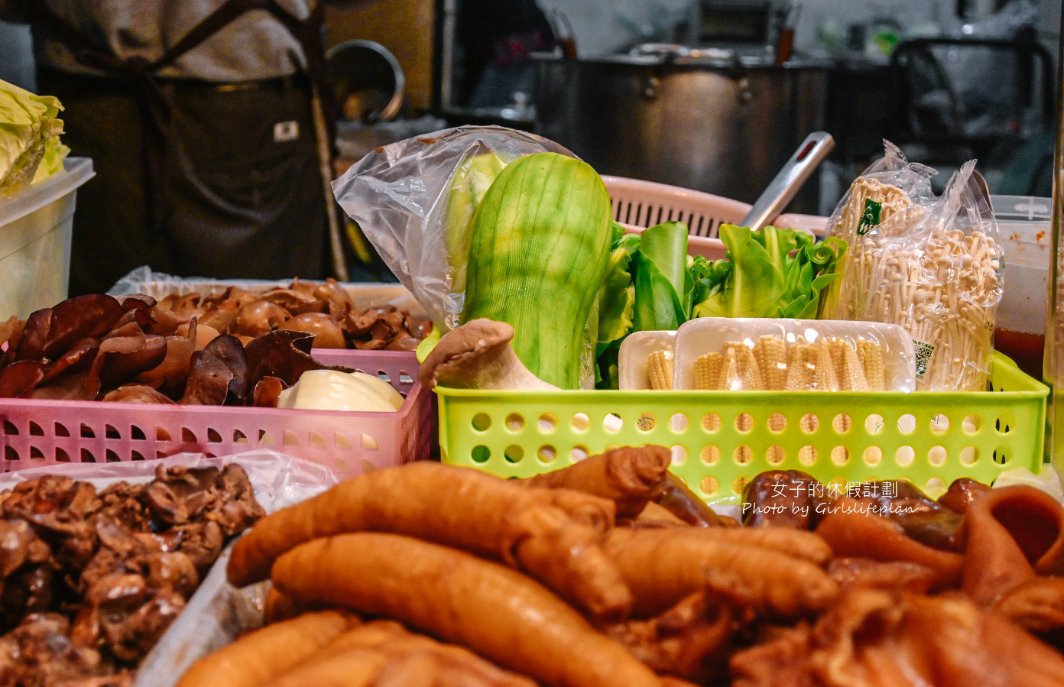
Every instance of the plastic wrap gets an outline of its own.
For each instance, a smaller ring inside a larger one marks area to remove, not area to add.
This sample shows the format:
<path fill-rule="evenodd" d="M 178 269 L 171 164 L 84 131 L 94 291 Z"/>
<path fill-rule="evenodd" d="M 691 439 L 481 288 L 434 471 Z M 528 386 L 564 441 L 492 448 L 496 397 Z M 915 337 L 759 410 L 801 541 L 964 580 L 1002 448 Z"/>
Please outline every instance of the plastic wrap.
<path fill-rule="evenodd" d="M 231 543 L 222 553 L 190 599 L 186 607 L 140 664 L 133 687 L 171 687 L 195 659 L 229 643 L 241 632 L 261 624 L 265 587 L 263 583 L 238 590 L 227 582 L 225 570 L 231 548 Z M 9 489 L 19 482 L 47 475 L 61 475 L 94 484 L 98 488 L 117 482 L 141 483 L 152 481 L 159 466 L 181 466 L 196 468 L 236 463 L 244 468 L 254 489 L 256 498 L 268 513 L 306 499 L 334 485 L 338 481 L 330 470 L 320 465 L 271 451 L 255 450 L 217 458 L 208 458 L 200 454 L 188 453 L 151 461 L 104 463 L 75 463 L 37 467 L 0 474 L 0 489 Z"/>
<path fill-rule="evenodd" d="M 384 146 L 365 156 L 333 183 L 333 192 L 340 206 L 360 227 L 391 271 L 425 309 L 429 317 L 445 331 L 455 326 L 464 304 L 464 294 L 454 287 L 454 271 L 449 250 L 446 221 L 452 177 L 463 163 L 485 153 L 494 153 L 506 162 L 523 155 L 541 152 L 553 152 L 574 156 L 567 149 L 547 139 L 525 132 L 499 127 L 468 126 L 447 129 Z"/>
<path fill-rule="evenodd" d="M 150 482 L 154 477 L 158 466 L 180 466 L 194 468 L 226 465 L 232 463 L 240 464 L 247 473 L 259 503 L 269 512 L 302 500 L 338 482 L 331 470 L 319 464 L 268 450 L 251 450 L 222 457 L 207 457 L 200 453 L 185 453 L 150 461 L 136 461 L 52 464 L 0 473 L 0 490 L 10 489 L 17 483 L 47 475 L 60 474 L 74 479 L 88 482 L 100 487 L 121 481 L 132 483 Z"/>
<path fill-rule="evenodd" d="M 902 327 L 871 322 L 752 318 L 700 318 L 686 323 L 679 328 L 674 345 L 674 389 L 746 391 L 911 391 L 915 388 L 913 343 Z"/>
<path fill-rule="evenodd" d="M 266 290 L 272 288 L 287 288 L 293 280 L 217 279 L 201 277 L 181 277 L 153 271 L 149 266 L 142 266 L 132 270 L 116 282 L 108 291 L 109 295 L 118 296 L 140 293 L 161 299 L 169 294 L 183 295 L 192 293 L 213 294 L 234 286 L 249 290 Z M 342 282 L 341 286 L 350 294 L 356 305 L 362 309 L 389 305 L 416 316 L 423 316 L 425 311 L 408 290 L 399 284 L 372 282 Z"/>
<path fill-rule="evenodd" d="M 902 151 L 890 141 L 884 141 L 884 156 L 874 162 L 853 181 L 828 220 L 826 227 L 828 234 L 845 240 L 848 247 L 842 278 L 831 285 L 821 310 L 821 318 L 856 319 L 866 296 L 867 280 L 861 277 L 866 269 L 865 235 L 874 230 L 878 236 L 891 236 L 904 234 L 924 216 L 935 200 L 930 179 L 937 174 L 935 170 L 922 164 L 909 162 Z"/>
<path fill-rule="evenodd" d="M 876 228 L 866 235 L 860 276 L 865 279 L 864 297 L 856 318 L 902 325 L 913 337 L 916 353 L 917 390 L 978 391 L 987 389 L 997 307 L 1003 295 L 1004 254 L 990 199 L 972 160 L 951 177 L 941 198 L 907 231 L 896 234 Z"/>

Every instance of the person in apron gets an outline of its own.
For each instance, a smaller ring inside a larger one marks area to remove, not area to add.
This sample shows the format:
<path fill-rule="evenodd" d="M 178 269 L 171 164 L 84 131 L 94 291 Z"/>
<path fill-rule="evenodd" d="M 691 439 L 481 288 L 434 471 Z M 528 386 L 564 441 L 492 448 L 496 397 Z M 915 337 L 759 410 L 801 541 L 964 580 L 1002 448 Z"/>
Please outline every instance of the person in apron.
<path fill-rule="evenodd" d="M 312 0 L 39 0 L 25 4 L 24 11 L 33 28 L 38 92 L 57 96 L 64 106 L 65 141 L 73 155 L 91 157 L 98 176 L 78 191 L 72 243 L 70 295 L 105 291 L 130 270 L 146 264 L 156 271 L 182 276 L 272 279 L 346 277 L 330 189 L 333 118 L 325 104 L 322 5 Z"/>

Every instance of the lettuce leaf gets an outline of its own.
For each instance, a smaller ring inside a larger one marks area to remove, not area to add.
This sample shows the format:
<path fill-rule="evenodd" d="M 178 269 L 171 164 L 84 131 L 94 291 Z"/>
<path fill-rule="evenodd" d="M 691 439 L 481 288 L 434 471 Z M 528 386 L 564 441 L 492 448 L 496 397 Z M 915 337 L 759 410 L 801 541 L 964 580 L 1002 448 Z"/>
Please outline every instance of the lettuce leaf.
<path fill-rule="evenodd" d="M 688 227 L 682 222 L 667 222 L 647 229 L 641 234 L 627 234 L 620 224 L 614 223 L 614 241 L 606 277 L 600 289 L 597 303 L 596 384 L 597 388 L 618 388 L 617 362 L 620 345 L 632 331 L 675 329 L 687 319 L 691 278 L 688 269 L 687 245 Z"/>
<path fill-rule="evenodd" d="M 666 222 L 644 230 L 640 238 L 640 250 L 633 256 L 634 264 L 635 306 L 634 327 L 635 331 L 666 330 L 675 329 L 687 319 L 683 303 L 683 296 L 685 288 L 688 227 L 681 222 Z"/>
<path fill-rule="evenodd" d="M 846 242 L 833 236 L 818 243 L 808 234 L 799 230 L 767 226 L 756 232 L 748 228 L 725 224 L 720 227 L 720 236 L 727 249 L 727 257 L 704 269 L 704 297 L 693 301 L 691 316 L 816 318 L 821 294 L 828 285 L 839 278 L 840 262 L 846 250 Z"/>
<path fill-rule="evenodd" d="M 0 79 L 0 195 L 11 194 L 26 184 L 38 181 L 60 170 L 68 149 L 58 141 L 63 131 L 63 121 L 58 117 L 63 108 L 58 99 L 52 96 L 39 96 Z"/>

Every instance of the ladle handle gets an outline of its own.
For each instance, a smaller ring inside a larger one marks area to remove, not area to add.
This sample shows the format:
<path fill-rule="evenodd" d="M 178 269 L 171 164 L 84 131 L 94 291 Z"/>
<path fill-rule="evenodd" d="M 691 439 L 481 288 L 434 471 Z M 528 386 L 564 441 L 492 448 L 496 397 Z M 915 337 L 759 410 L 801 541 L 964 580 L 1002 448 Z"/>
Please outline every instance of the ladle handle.
<path fill-rule="evenodd" d="M 780 170 L 753 205 L 741 224 L 752 229 L 759 229 L 780 214 L 817 167 L 834 148 L 834 138 L 826 132 L 819 131 L 810 133 Z"/>

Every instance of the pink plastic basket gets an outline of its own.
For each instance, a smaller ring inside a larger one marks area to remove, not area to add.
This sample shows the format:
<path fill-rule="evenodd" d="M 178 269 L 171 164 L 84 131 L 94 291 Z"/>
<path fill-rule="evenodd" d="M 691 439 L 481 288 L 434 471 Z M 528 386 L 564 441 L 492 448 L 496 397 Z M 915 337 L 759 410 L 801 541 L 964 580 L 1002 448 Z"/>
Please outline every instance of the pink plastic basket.
<path fill-rule="evenodd" d="M 614 220 L 637 233 L 648 227 L 667 221 L 684 221 L 689 229 L 688 252 L 692 255 L 702 255 L 709 259 L 721 259 L 725 254 L 723 243 L 717 238 L 720 225 L 724 223 L 739 223 L 752 208 L 749 204 L 708 193 L 655 182 L 603 175 L 603 180 L 610 194 Z M 826 217 L 789 213 L 780 215 L 772 222 L 776 225 L 802 229 L 821 236 L 825 229 Z"/>
<path fill-rule="evenodd" d="M 342 478 L 374 469 L 430 457 L 436 440 L 437 417 L 434 394 L 426 392 L 417 381 L 417 359 L 408 352 L 315 349 L 314 356 L 323 363 L 345 365 L 387 380 L 406 397 L 402 408 L 394 413 L 296 410 L 268 408 L 171 405 L 7 399 L 0 399 L 0 439 L 4 471 L 64 462 L 107 462 L 157 459 L 184 452 L 196 452 L 211 456 L 227 455 L 255 448 L 264 448 L 323 464 Z"/>

